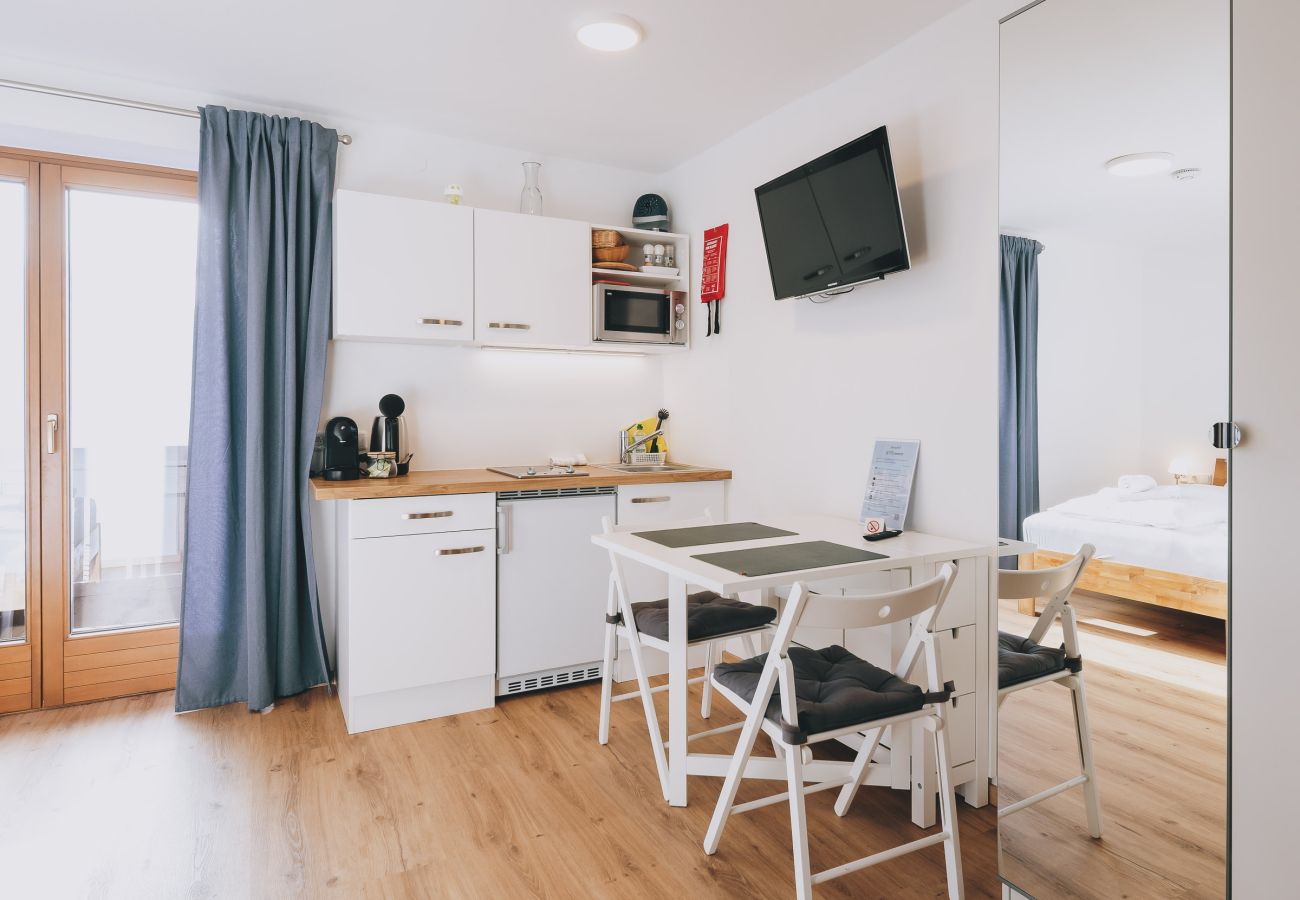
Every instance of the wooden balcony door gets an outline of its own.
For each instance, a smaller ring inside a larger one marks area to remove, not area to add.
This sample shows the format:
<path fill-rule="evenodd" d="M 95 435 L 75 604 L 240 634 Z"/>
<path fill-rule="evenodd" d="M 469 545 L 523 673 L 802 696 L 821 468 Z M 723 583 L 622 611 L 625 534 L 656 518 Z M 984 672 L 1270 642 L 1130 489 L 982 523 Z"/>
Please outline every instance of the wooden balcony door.
<path fill-rule="evenodd" d="M 0 712 L 62 705 L 174 687 L 177 654 L 181 556 L 183 552 L 197 214 L 196 181 L 192 173 L 0 150 L 0 424 L 6 437 L 0 438 Z"/>

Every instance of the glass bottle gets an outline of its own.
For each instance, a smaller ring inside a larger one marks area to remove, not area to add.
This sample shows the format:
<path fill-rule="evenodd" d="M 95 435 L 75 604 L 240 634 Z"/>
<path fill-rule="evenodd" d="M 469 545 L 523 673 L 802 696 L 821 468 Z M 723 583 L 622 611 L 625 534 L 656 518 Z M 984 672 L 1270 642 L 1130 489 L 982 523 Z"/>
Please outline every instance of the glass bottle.
<path fill-rule="evenodd" d="M 538 181 L 541 163 L 529 161 L 522 164 L 524 171 L 524 186 L 521 193 L 520 212 L 528 214 L 541 215 L 543 211 L 543 197 Z"/>

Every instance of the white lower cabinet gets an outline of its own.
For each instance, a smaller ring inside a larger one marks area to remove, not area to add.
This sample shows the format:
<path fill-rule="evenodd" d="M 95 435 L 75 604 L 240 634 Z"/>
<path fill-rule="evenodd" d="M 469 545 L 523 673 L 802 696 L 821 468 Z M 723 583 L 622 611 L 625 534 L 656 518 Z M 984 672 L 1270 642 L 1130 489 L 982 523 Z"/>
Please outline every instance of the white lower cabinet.
<path fill-rule="evenodd" d="M 440 519 L 404 518 L 413 502 L 408 499 L 351 501 L 339 537 L 339 692 L 348 731 L 352 733 L 489 707 L 494 703 L 496 628 L 496 528 L 436 531 Z M 467 521 L 493 521 L 494 495 L 466 495 L 453 499 Z M 371 536 L 375 520 L 389 517 L 406 529 L 425 528 L 424 532 Z"/>
<path fill-rule="evenodd" d="M 703 517 L 707 514 L 718 520 L 725 518 L 725 481 L 707 481 L 666 484 L 619 485 L 617 504 L 617 524 L 643 526 L 648 529 L 684 520 Z M 631 601 L 636 602 L 666 598 L 668 591 L 667 576 L 630 561 L 624 561 L 625 579 Z M 626 652 L 626 644 L 621 640 L 614 668 L 616 681 L 627 681 L 635 677 L 630 655 Z M 644 655 L 648 673 L 652 675 L 667 673 L 667 660 L 664 654 L 651 652 Z M 690 666 L 699 666 L 704 664 L 703 650 L 698 648 L 690 652 Z"/>

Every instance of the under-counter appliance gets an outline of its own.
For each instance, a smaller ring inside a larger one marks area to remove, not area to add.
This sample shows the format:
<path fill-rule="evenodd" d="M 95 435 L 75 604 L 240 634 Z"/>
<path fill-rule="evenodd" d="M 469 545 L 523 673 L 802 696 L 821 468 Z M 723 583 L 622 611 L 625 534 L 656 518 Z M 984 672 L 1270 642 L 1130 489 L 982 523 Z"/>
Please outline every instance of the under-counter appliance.
<path fill-rule="evenodd" d="M 604 516 L 613 521 L 616 515 L 616 491 L 615 487 L 536 488 L 498 493 L 497 658 L 497 696 L 502 696 L 597 679 L 601 673 L 609 567 L 608 554 L 591 543 L 591 537 L 601 532 Z"/>
<path fill-rule="evenodd" d="M 609 282 L 598 282 L 593 287 L 593 339 L 600 342 L 682 344 L 687 343 L 687 292 Z"/>

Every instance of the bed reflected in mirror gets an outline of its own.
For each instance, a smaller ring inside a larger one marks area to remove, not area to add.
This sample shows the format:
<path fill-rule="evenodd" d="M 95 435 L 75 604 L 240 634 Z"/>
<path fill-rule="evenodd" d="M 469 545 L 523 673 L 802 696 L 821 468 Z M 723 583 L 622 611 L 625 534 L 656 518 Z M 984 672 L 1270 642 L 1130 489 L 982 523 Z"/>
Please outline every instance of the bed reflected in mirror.
<path fill-rule="evenodd" d="M 1001 532 L 1010 541 L 999 582 L 999 678 L 997 790 L 1002 877 L 1032 897 L 1222 897 L 1226 883 L 1228 475 L 1225 453 L 1211 446 L 1210 425 L 1229 418 L 1229 0 L 1090 1 L 1044 0 L 1001 25 Z"/>

